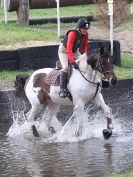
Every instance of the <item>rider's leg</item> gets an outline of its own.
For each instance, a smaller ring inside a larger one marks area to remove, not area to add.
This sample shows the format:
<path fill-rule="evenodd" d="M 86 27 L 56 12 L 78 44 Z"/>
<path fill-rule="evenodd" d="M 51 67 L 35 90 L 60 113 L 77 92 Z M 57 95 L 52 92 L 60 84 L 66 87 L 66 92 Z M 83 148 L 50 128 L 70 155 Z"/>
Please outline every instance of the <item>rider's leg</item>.
<path fill-rule="evenodd" d="M 59 95 L 62 99 L 63 98 L 67 97 L 68 92 L 67 87 L 67 73 L 63 71 L 62 71 L 60 75 L 60 91 Z"/>
<path fill-rule="evenodd" d="M 63 98 L 67 97 L 68 90 L 67 89 L 67 76 L 68 62 L 68 56 L 66 50 L 66 48 L 61 44 L 60 44 L 58 52 L 60 63 L 61 61 L 62 67 L 63 68 L 61 73 L 60 76 L 60 92 L 59 94 L 61 98 Z"/>

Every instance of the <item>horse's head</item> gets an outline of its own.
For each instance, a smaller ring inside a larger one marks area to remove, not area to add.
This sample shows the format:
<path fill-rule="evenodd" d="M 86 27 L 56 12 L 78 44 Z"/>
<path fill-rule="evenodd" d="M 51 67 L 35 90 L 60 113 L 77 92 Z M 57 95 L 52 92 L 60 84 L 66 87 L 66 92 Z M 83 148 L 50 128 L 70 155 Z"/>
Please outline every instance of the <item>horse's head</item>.
<path fill-rule="evenodd" d="M 105 47 L 102 47 L 98 50 L 100 51 L 96 53 L 98 54 L 92 54 L 88 57 L 87 62 L 87 63 L 91 65 L 92 69 L 97 70 L 102 74 L 103 74 L 104 78 L 103 76 L 103 80 L 107 80 L 111 82 L 112 85 L 116 85 L 117 81 L 117 78 L 114 72 L 113 67 L 113 59 L 110 54 L 111 53 L 103 48 Z"/>

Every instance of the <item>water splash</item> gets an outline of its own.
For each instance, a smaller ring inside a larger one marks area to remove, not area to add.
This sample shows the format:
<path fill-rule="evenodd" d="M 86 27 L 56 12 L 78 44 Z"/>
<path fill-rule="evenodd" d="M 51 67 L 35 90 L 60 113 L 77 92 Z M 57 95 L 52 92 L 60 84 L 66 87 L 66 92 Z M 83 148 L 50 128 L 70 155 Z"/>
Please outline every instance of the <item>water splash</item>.
<path fill-rule="evenodd" d="M 33 134 L 31 129 L 32 125 L 35 125 L 37 129 L 40 136 L 40 141 L 42 141 L 46 143 L 57 142 L 75 142 L 93 138 L 103 139 L 102 130 L 106 128 L 107 127 L 107 123 L 106 118 L 102 111 L 101 110 L 96 112 L 92 111 L 92 107 L 90 107 L 86 109 L 86 113 L 87 113 L 83 120 L 83 124 L 82 135 L 78 137 L 75 136 L 76 126 L 77 124 L 76 119 L 73 114 L 63 127 L 61 130 L 61 124 L 57 120 L 55 116 L 52 121 L 52 124 L 55 128 L 56 132 L 57 133 L 50 137 L 50 133 L 48 131 L 46 124 L 40 118 L 38 121 L 30 122 L 30 123 L 26 120 L 24 112 L 25 111 L 15 112 L 12 113 L 13 123 L 9 130 L 7 134 L 10 137 L 17 137 L 22 136 L 27 139 L 34 139 Z M 125 132 L 127 132 L 127 128 L 125 128 L 125 122 L 122 122 L 119 118 L 117 112 L 114 116 L 113 123 L 114 124 L 113 137 L 116 138 L 121 137 L 121 139 L 117 139 L 117 141 L 122 141 L 122 136 L 124 139 Z M 132 133 L 133 127 L 133 123 L 132 126 L 131 131 Z M 132 140 L 132 135 L 131 138 Z"/>

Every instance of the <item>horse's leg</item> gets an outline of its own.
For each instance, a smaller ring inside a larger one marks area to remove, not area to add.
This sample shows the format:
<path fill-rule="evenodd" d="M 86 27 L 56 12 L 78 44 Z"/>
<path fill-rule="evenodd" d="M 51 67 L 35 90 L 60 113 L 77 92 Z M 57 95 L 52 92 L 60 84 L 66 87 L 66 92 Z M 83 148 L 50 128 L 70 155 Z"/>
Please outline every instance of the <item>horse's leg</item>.
<path fill-rule="evenodd" d="M 49 102 L 47 106 L 47 109 L 43 118 L 44 122 L 45 121 L 47 128 L 48 126 L 48 131 L 52 134 L 56 133 L 55 128 L 52 126 L 51 125 L 52 118 L 55 116 L 59 108 L 59 105 L 51 102 Z"/>
<path fill-rule="evenodd" d="M 30 122 L 34 121 L 34 119 L 37 114 L 38 113 L 39 113 L 43 106 L 40 104 L 36 105 L 32 105 L 32 107 L 30 111 L 26 114 L 28 121 Z"/>
<path fill-rule="evenodd" d="M 74 108 L 74 115 L 76 116 L 77 120 L 77 124 L 76 133 L 75 131 L 76 136 L 80 136 L 82 134 L 82 130 L 83 118 L 85 118 L 86 115 L 84 109 L 84 102 L 83 104 L 82 100 L 77 100 L 79 101 L 76 101 L 74 105 L 75 105 Z"/>
<path fill-rule="evenodd" d="M 105 136 L 107 135 L 108 136 L 103 138 L 108 138 L 106 139 L 110 138 L 110 137 L 112 134 L 113 125 L 112 122 L 112 118 L 113 116 L 111 111 L 108 105 L 106 104 L 105 103 L 105 102 L 101 93 L 98 93 L 96 97 L 95 98 L 94 103 L 95 101 L 96 105 L 102 107 L 103 110 L 107 118 L 107 126 L 108 132 L 105 130 L 104 130 L 106 135 Z"/>
<path fill-rule="evenodd" d="M 37 105 L 32 105 L 32 106 L 31 110 L 27 113 L 26 112 L 26 116 L 29 123 L 30 122 L 34 121 L 34 119 L 38 112 L 39 113 L 40 112 L 43 106 L 40 104 L 35 104 Z M 39 135 L 35 125 L 32 125 L 32 130 L 33 134 L 35 137 L 39 137 Z"/>

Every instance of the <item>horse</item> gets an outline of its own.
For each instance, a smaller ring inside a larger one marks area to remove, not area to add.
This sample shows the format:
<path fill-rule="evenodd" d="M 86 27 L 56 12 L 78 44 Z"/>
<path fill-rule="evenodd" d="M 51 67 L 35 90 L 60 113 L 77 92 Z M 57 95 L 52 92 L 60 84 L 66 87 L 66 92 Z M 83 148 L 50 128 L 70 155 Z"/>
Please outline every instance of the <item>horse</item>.
<path fill-rule="evenodd" d="M 38 112 L 42 109 L 44 104 L 47 104 L 47 109 L 46 109 L 42 119 L 45 123 L 50 134 L 54 134 L 56 131 L 54 127 L 55 126 L 51 126 L 51 121 L 56 115 L 61 105 L 65 106 L 66 105 L 74 105 L 73 112 L 77 122 L 76 127 L 75 136 L 80 136 L 82 133 L 82 126 L 83 120 L 86 114 L 84 108 L 86 103 L 92 102 L 99 107 L 101 107 L 107 119 L 107 129 L 103 129 L 103 138 L 108 139 L 112 136 L 113 126 L 112 120 L 113 116 L 111 110 L 104 100 L 101 92 L 102 86 L 101 79 L 98 74 L 99 71 L 103 75 L 105 83 L 110 83 L 106 85 L 116 85 L 117 81 L 117 78 L 114 72 L 113 67 L 113 58 L 108 51 L 103 47 L 95 49 L 88 55 L 88 53 L 81 54 L 81 56 L 76 60 L 79 66 L 78 70 L 72 67 L 71 72 L 67 86 L 69 92 L 68 97 L 64 98 L 60 98 L 59 94 L 60 88 L 59 82 L 56 84 L 48 84 L 47 79 L 50 74 L 54 69 L 52 68 L 45 68 L 37 70 L 28 78 L 25 84 L 24 89 L 26 95 L 31 105 L 31 109 L 26 115 L 27 119 L 29 122 L 33 121 Z M 32 128 L 34 136 L 39 136 L 38 132 L 34 124 Z M 56 70 L 58 74 L 54 74 L 59 76 L 60 70 Z"/>

